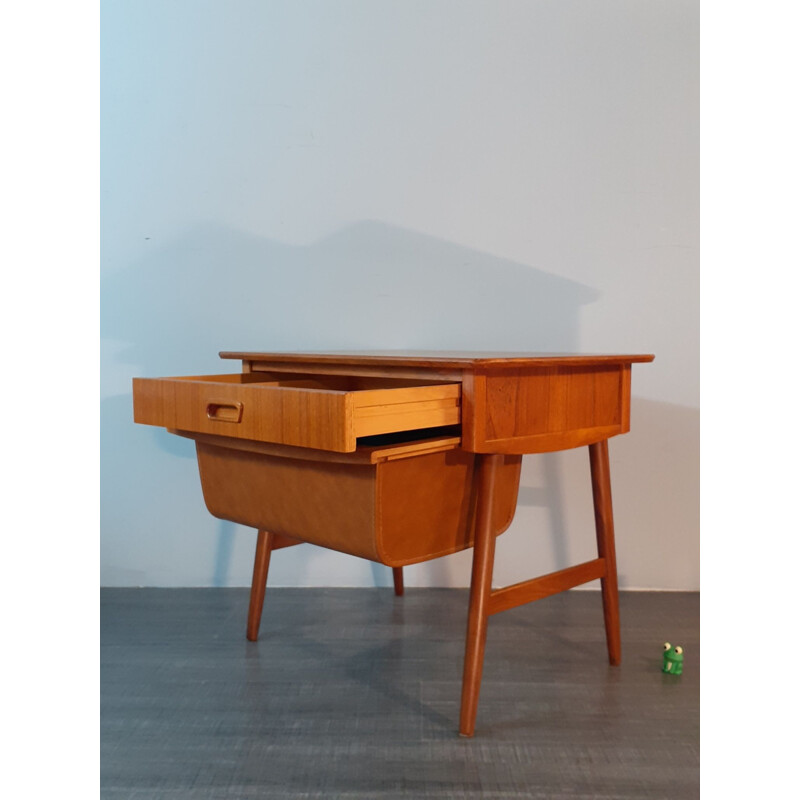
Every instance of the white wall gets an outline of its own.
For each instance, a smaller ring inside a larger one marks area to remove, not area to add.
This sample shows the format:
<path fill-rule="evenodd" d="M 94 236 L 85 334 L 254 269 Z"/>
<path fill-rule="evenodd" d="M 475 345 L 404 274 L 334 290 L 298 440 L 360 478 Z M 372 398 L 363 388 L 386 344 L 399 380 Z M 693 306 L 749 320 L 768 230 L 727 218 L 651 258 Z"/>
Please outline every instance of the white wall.
<path fill-rule="evenodd" d="M 610 442 L 620 578 L 623 588 L 699 589 L 698 146 L 698 9 L 695 0 L 543 0 L 539 2 L 341 1 L 113 0 L 102 5 L 102 584 L 168 586 L 247 585 L 251 572 L 254 532 L 212 518 L 203 505 L 192 443 L 132 422 L 131 377 L 236 371 L 238 363 L 218 361 L 218 350 L 413 348 L 655 352 L 656 362 L 634 367 L 631 433 Z M 525 458 L 519 508 L 512 529 L 499 540 L 496 583 L 509 583 L 592 557 L 594 538 L 586 451 Z M 271 566 L 270 585 L 387 585 L 389 569 L 306 545 L 277 553 Z M 469 552 L 406 569 L 406 585 L 467 586 Z"/>

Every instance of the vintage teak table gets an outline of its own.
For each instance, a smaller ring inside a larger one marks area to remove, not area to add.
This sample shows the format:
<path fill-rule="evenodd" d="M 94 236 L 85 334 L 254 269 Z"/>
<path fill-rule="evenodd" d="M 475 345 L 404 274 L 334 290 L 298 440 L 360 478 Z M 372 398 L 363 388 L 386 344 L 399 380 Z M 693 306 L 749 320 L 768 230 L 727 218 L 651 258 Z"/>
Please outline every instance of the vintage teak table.
<path fill-rule="evenodd" d="M 474 547 L 461 704 L 460 734 L 473 736 L 489 616 L 599 578 L 610 664 L 621 662 L 618 597 L 607 439 L 629 431 L 631 364 L 652 361 L 653 355 L 596 355 L 496 353 L 393 352 L 285 353 L 223 352 L 221 358 L 242 360 L 242 373 L 133 380 L 134 421 L 162 427 L 195 440 L 202 488 L 207 507 L 214 516 L 258 529 L 247 638 L 257 640 L 271 551 L 305 541 L 392 566 L 396 594 L 403 593 L 402 567 Z M 598 558 L 501 589 L 491 589 L 496 538 L 509 526 L 515 513 L 522 455 L 567 449 L 588 446 L 595 515 Z"/>

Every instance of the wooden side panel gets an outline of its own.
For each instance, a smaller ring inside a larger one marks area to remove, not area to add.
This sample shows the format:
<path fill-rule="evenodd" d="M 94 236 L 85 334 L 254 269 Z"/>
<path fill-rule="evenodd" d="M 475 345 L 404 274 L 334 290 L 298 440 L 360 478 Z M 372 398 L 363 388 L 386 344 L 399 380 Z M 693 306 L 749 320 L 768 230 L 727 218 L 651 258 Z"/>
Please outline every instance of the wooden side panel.
<path fill-rule="evenodd" d="M 621 433 L 627 433 L 630 429 L 630 414 L 631 392 L 631 374 L 632 368 L 630 364 L 622 366 L 622 398 L 621 421 L 622 428 Z"/>
<path fill-rule="evenodd" d="M 197 454 L 203 493 L 208 510 L 216 517 L 372 560 L 377 560 L 375 537 L 375 483 L 376 465 L 327 463 L 271 456 L 197 442 Z"/>
<path fill-rule="evenodd" d="M 435 427 L 458 425 L 461 419 L 460 410 L 461 387 L 459 383 L 416 386 L 404 388 L 361 390 L 353 392 L 355 437 Z"/>
<path fill-rule="evenodd" d="M 377 543 L 378 560 L 390 566 L 401 566 L 450 554 L 473 546 L 475 529 L 475 455 L 459 449 L 379 465 L 377 475 L 378 528 Z M 512 522 L 516 509 L 522 457 L 517 455 L 500 456 L 493 506 L 492 531 L 495 536 L 504 532 Z"/>
<path fill-rule="evenodd" d="M 397 406 L 411 403 L 415 404 L 438 401 L 453 406 L 459 405 L 461 388 L 459 383 L 425 385 L 416 383 L 404 387 L 399 379 L 391 382 L 388 388 L 361 388 L 361 386 L 353 386 L 357 391 L 354 402 L 356 408 L 360 410 L 393 408 Z M 369 382 L 363 380 L 361 384 L 369 387 Z M 358 378 L 353 378 L 353 383 L 358 382 Z M 374 379 L 371 383 L 378 382 Z"/>
<path fill-rule="evenodd" d="M 598 365 L 575 367 L 554 366 L 497 371 L 487 375 L 475 374 L 470 381 L 465 380 L 463 406 L 464 446 L 475 452 L 526 453 L 553 451 L 590 444 L 627 431 L 629 427 L 630 365 Z"/>

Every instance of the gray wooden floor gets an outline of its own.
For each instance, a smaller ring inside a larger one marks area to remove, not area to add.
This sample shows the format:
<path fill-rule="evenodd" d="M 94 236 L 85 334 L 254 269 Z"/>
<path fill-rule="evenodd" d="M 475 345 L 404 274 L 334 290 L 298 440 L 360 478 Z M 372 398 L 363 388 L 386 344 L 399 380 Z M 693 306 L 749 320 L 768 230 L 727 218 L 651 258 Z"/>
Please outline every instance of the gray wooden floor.
<path fill-rule="evenodd" d="M 571 591 L 491 618 L 476 735 L 471 741 L 457 736 L 467 590 L 411 589 L 400 599 L 386 589 L 268 589 L 260 642 L 251 644 L 243 637 L 249 596 L 243 589 L 106 589 L 101 592 L 102 623 L 101 786 L 106 800 L 165 798 L 241 799 L 382 798 L 570 798 L 691 798 L 699 796 L 699 595 L 679 593 L 624 593 L 621 600 L 623 665 L 615 669 L 607 664 L 599 592 Z M 684 675 L 670 677 L 660 672 L 662 644 L 665 639 L 685 647 Z"/>

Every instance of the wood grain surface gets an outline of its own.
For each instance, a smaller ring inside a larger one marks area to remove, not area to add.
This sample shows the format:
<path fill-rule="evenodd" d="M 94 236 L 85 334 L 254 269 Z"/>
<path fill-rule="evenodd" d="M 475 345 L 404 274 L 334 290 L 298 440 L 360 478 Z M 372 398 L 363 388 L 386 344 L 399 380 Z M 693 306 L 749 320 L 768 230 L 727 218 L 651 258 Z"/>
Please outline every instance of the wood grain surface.
<path fill-rule="evenodd" d="M 461 384 L 347 376 L 276 376 L 243 371 L 240 375 L 216 375 L 133 379 L 134 422 L 176 430 L 339 452 L 354 452 L 359 438 L 405 431 L 459 425 Z"/>
<path fill-rule="evenodd" d="M 223 351 L 219 353 L 220 358 L 256 362 L 268 362 L 323 363 L 347 365 L 379 365 L 419 367 L 459 368 L 474 367 L 507 367 L 577 365 L 637 363 L 651 362 L 655 357 L 651 354 L 596 354 L 482 351 L 366 350 L 362 351 L 324 351 L 312 352 L 306 351 L 273 353 L 263 352 Z"/>

